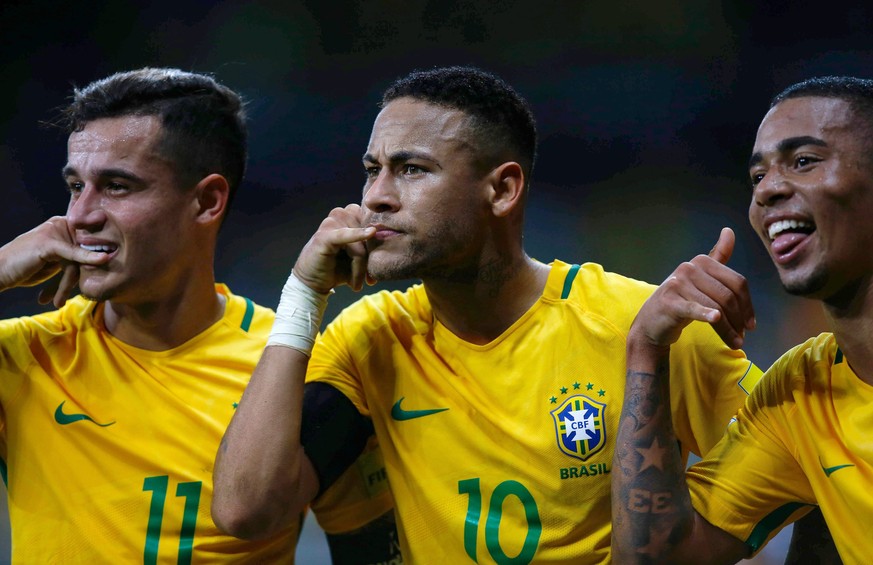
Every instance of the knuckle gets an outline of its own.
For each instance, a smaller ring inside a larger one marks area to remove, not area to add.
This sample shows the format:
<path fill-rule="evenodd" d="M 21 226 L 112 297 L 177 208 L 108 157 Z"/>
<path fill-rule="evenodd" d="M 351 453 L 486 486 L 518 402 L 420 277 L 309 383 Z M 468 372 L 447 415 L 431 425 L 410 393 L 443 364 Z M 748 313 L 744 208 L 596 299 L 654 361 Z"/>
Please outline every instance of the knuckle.
<path fill-rule="evenodd" d="M 322 222 L 321 225 L 322 227 L 331 226 L 336 226 L 345 223 L 346 211 L 342 208 L 334 208 Z"/>
<path fill-rule="evenodd" d="M 319 230 L 312 236 L 310 240 L 306 245 L 304 249 L 308 248 L 311 249 L 318 250 L 330 245 L 330 241 L 328 236 L 329 232 L 323 230 Z"/>
<path fill-rule="evenodd" d="M 319 230 L 329 229 L 333 226 L 335 226 L 338 221 L 337 214 L 336 215 L 333 210 L 328 216 L 323 219 L 319 226 Z"/>
<path fill-rule="evenodd" d="M 661 284 L 665 291 L 670 292 L 674 291 L 682 286 L 680 280 L 677 276 L 671 276 Z"/>

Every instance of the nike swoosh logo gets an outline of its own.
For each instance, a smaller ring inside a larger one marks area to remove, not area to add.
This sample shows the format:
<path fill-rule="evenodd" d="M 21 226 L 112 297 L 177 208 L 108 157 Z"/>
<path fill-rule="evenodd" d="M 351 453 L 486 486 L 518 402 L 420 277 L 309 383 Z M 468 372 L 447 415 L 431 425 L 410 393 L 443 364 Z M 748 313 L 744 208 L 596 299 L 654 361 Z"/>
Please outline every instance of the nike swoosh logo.
<path fill-rule="evenodd" d="M 63 401 L 57 408 L 54 414 L 54 418 L 58 424 L 65 425 L 84 420 L 89 421 L 101 427 L 105 427 L 113 425 L 116 421 L 104 424 L 97 422 L 89 416 L 85 414 L 67 414 L 63 412 L 63 407 L 66 401 Z"/>
<path fill-rule="evenodd" d="M 405 410 L 400 406 L 405 397 L 402 397 L 393 405 L 391 413 L 393 419 L 397 421 L 404 421 L 424 417 L 444 411 L 448 410 L 448 408 L 442 408 L 418 410 Z"/>
<path fill-rule="evenodd" d="M 855 466 L 852 464 L 846 464 L 838 465 L 826 468 L 822 463 L 820 457 L 820 465 L 822 469 L 826 476 L 826 477 L 830 477 L 830 475 L 837 471 L 841 469 Z"/>

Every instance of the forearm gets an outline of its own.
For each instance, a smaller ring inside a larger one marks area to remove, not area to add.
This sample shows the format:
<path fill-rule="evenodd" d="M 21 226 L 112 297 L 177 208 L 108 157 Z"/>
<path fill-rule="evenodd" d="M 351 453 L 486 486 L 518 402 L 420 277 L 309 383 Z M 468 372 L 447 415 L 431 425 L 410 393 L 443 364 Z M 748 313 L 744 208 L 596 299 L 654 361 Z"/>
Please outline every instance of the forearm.
<path fill-rule="evenodd" d="M 673 427 L 669 385 L 669 348 L 653 346 L 643 339 L 629 337 L 627 351 L 627 378 L 623 408 L 620 420 L 612 473 L 613 555 L 617 563 L 732 564 L 748 556 L 749 549 L 742 541 L 707 522 L 692 506 L 685 476 L 685 467 Z"/>
<path fill-rule="evenodd" d="M 221 528 L 238 537 L 255 538 L 266 536 L 288 525 L 317 493 L 317 481 L 300 443 L 303 388 L 308 357 L 295 349 L 279 346 L 266 347 L 222 442 L 217 457 L 214 472 L 213 518 Z"/>
<path fill-rule="evenodd" d="M 684 478 L 684 469 L 677 439 L 672 427 L 669 385 L 669 348 L 652 346 L 629 339 L 627 350 L 627 381 L 613 464 L 612 486 L 613 508 L 613 554 L 617 561 L 625 563 L 678 562 L 671 552 L 671 541 L 684 537 L 692 527 L 693 511 Z"/>
<path fill-rule="evenodd" d="M 612 486 L 613 540 L 614 557 L 621 562 L 640 563 L 733 563 L 746 555 L 748 549 L 741 541 L 707 522 L 693 509 L 685 480 L 685 469 L 672 423 L 673 417 L 670 395 L 670 347 L 679 340 L 685 327 L 692 323 L 707 322 L 729 347 L 741 347 L 745 330 L 754 328 L 754 314 L 745 278 L 727 267 L 735 242 L 733 231 L 725 227 L 711 252 L 680 264 L 640 308 L 628 334 L 626 387 L 613 462 Z"/>

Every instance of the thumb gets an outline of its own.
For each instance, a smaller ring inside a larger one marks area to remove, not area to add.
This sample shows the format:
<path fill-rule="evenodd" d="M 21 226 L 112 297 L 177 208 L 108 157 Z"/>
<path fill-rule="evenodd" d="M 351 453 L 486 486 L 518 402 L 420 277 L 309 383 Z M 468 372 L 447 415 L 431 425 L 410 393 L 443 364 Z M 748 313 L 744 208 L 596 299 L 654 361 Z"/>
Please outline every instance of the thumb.
<path fill-rule="evenodd" d="M 722 264 L 727 264 L 733 252 L 735 244 L 735 235 L 731 228 L 726 227 L 721 230 L 719 238 L 713 249 L 709 252 L 709 256 Z"/>

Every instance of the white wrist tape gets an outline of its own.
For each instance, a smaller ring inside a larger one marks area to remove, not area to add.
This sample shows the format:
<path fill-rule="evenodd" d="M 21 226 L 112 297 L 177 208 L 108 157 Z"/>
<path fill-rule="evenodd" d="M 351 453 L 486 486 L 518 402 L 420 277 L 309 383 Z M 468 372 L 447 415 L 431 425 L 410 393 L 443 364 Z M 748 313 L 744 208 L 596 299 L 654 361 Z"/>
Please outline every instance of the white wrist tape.
<path fill-rule="evenodd" d="M 273 327 L 266 345 L 280 345 L 298 350 L 306 355 L 310 356 L 317 335 L 319 331 L 323 315 L 327 305 L 328 297 L 333 291 L 323 294 L 317 292 L 299 280 L 292 272 L 288 278 L 282 292 Z"/>

